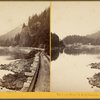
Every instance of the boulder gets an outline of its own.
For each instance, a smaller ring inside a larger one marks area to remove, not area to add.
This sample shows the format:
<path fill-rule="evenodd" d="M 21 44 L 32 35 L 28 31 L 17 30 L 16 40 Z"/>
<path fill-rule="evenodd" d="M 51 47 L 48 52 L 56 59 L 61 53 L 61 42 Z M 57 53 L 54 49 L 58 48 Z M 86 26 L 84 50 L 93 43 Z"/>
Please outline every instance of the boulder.
<path fill-rule="evenodd" d="M 22 73 L 17 73 L 13 74 L 9 74 L 4 76 L 3 79 L 2 81 L 1 79 L 1 84 L 4 88 L 5 87 L 9 89 L 16 90 L 21 90 L 19 89 L 23 88 L 24 82 L 28 81 L 27 80 L 27 76 L 26 76 Z"/>
<path fill-rule="evenodd" d="M 96 73 L 92 76 L 94 77 L 87 78 L 89 82 L 90 85 L 95 86 L 99 88 L 100 88 L 100 73 L 97 73 L 96 75 Z"/>

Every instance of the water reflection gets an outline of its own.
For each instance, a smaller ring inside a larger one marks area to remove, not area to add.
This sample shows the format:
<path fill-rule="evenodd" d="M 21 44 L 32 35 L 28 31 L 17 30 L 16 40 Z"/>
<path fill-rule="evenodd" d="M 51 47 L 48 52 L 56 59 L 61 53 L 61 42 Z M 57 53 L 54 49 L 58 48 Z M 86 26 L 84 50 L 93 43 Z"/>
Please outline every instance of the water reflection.
<path fill-rule="evenodd" d="M 66 54 L 78 55 L 82 53 L 82 51 L 78 49 L 73 48 L 75 49 L 71 48 L 65 48 L 64 51 L 65 55 Z"/>
<path fill-rule="evenodd" d="M 59 56 L 59 54 L 64 52 L 65 54 L 74 55 L 88 54 L 100 54 L 100 48 L 93 48 L 95 47 L 91 48 L 87 48 L 83 47 L 85 48 L 80 48 L 68 47 L 64 48 L 58 47 L 54 49 L 52 49 L 51 54 L 51 59 L 52 61 L 57 59 Z"/>
<path fill-rule="evenodd" d="M 51 59 L 52 61 L 57 59 L 58 58 L 60 53 L 63 53 L 64 48 L 54 48 L 56 49 L 52 49 L 51 52 Z"/>
<path fill-rule="evenodd" d="M 57 49 L 53 49 L 51 52 L 51 60 L 56 60 L 59 56 L 59 48 Z"/>
<path fill-rule="evenodd" d="M 100 54 L 100 48 L 94 47 L 91 48 L 87 47 L 84 46 L 84 47 L 77 48 L 73 47 L 67 47 L 64 49 L 64 53 L 69 54 L 77 55 L 82 54 Z"/>
<path fill-rule="evenodd" d="M 60 91 L 58 92 L 65 91 L 69 91 L 67 92 L 73 91 L 71 92 L 78 91 L 84 91 L 82 92 L 89 91 L 98 91 L 96 90 L 100 91 L 100 89 L 96 88 L 97 87 L 91 88 L 91 87 L 87 79 L 87 77 L 91 77 L 92 76 L 96 73 L 100 71 L 97 69 L 91 69 L 88 65 L 95 62 L 99 63 L 100 61 L 100 59 L 97 59 L 98 56 L 100 56 L 99 53 L 100 55 L 100 51 L 99 49 L 91 48 L 87 48 L 89 49 L 84 48 L 83 50 L 80 48 L 66 48 L 62 49 L 60 48 L 58 49 L 53 49 L 52 52 L 52 61 L 51 63 L 52 67 L 51 71 L 52 73 L 51 78 L 52 76 L 51 83 L 51 91 L 57 91 L 55 92 Z M 61 55 L 59 54 L 62 53 Z"/>

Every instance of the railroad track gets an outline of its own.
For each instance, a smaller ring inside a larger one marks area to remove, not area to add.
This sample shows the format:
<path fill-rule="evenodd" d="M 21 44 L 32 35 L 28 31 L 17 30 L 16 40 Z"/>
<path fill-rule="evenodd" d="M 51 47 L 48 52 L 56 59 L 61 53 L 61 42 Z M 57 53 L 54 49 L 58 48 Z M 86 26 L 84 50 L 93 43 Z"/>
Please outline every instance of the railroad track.
<path fill-rule="evenodd" d="M 51 70 L 47 69 L 51 67 L 49 67 L 49 63 L 48 63 L 50 59 L 49 59 L 47 55 L 46 57 L 46 54 L 42 52 L 40 53 L 39 54 L 39 59 L 37 67 L 33 76 L 32 75 L 32 80 L 27 90 L 27 92 L 36 92 L 34 91 L 42 92 L 46 92 L 50 91 L 50 86 L 49 88 L 50 82 L 49 83 L 50 80 L 50 72 L 49 71 Z M 43 60 L 45 57 L 45 61 Z M 48 62 L 47 63 L 47 64 L 44 63 Z"/>

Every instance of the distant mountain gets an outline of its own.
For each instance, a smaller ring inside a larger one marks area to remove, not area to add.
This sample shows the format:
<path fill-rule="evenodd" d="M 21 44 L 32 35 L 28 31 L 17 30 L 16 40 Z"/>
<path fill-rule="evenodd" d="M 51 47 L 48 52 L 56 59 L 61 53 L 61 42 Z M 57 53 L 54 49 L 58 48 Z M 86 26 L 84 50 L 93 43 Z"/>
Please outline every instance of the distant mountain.
<path fill-rule="evenodd" d="M 12 30 L 0 36 L 0 40 L 5 40 L 13 38 L 19 33 L 21 32 L 22 26 L 23 25 L 19 25 L 19 26 Z"/>
<path fill-rule="evenodd" d="M 92 39 L 95 39 L 100 38 L 100 31 L 96 31 L 98 32 L 91 34 L 85 36 Z"/>

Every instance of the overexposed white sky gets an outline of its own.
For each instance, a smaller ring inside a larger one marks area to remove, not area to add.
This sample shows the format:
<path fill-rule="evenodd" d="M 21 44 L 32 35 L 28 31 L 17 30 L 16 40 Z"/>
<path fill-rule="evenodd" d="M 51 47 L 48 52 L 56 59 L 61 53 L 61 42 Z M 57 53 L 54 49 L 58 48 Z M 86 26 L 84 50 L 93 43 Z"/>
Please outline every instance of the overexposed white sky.
<path fill-rule="evenodd" d="M 41 1 L 36 1 L 38 2 L 34 1 L 3 1 L 5 2 L 1 1 L 0 2 L 0 35 L 4 34 L 9 31 L 10 31 L 15 28 L 21 24 L 26 21 L 27 22 L 29 16 L 31 16 L 35 14 L 35 13 L 39 14 L 43 11 L 50 6 L 50 2 L 48 0 L 47 2 Z"/>
<path fill-rule="evenodd" d="M 62 40 L 65 36 L 70 35 L 76 34 L 77 35 L 85 35 L 90 34 L 96 32 L 100 30 L 100 1 L 64 1 L 66 2 L 62 1 L 59 2 L 55 1 L 57 2 L 52 2 L 52 8 L 51 13 L 52 11 L 51 20 L 51 31 L 57 33 Z"/>

